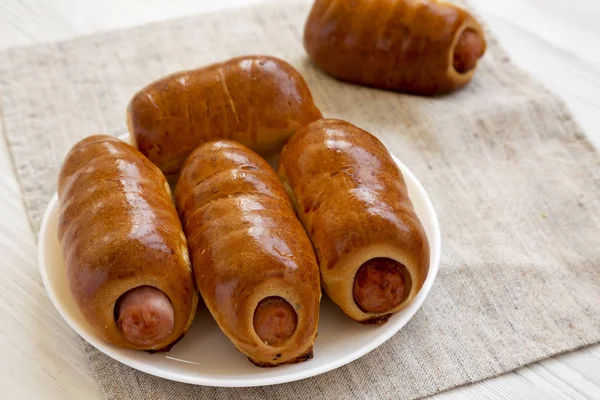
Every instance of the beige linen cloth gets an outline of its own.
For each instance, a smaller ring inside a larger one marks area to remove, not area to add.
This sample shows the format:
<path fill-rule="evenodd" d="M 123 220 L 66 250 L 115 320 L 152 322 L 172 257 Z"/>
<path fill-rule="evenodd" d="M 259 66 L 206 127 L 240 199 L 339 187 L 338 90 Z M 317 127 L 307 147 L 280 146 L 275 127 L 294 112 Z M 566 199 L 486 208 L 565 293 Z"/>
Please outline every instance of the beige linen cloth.
<path fill-rule="evenodd" d="M 600 156 L 579 129 L 561 101 L 512 64 L 493 38 L 475 79 L 466 89 L 445 97 L 422 98 L 349 85 L 330 78 L 311 65 L 301 45 L 303 25 L 310 3 L 299 1 L 254 7 L 155 24 L 130 30 L 87 37 L 68 42 L 11 50 L 0 55 L 0 94 L 3 123 L 33 228 L 37 231 L 45 207 L 54 190 L 59 165 L 68 149 L 78 140 L 93 133 L 121 134 L 126 132 L 125 107 L 135 91 L 162 75 L 244 54 L 261 53 L 282 57 L 301 71 L 325 116 L 346 119 L 378 136 L 417 176 L 431 197 L 439 215 L 443 235 L 440 273 L 427 301 L 409 324 L 389 341 L 361 359 L 332 372 L 298 382 L 269 387 L 228 389 L 192 386 L 164 380 L 130 369 L 83 343 L 93 371 L 107 399 L 248 399 L 271 398 L 333 399 L 388 399 L 415 398 L 496 375 L 552 355 L 600 341 Z"/>

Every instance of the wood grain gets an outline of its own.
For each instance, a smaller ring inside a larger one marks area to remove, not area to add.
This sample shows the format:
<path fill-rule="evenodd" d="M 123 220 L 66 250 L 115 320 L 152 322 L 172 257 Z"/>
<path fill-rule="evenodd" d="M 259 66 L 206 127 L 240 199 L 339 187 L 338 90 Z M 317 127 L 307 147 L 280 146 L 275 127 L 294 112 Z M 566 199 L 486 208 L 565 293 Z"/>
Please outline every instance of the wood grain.
<path fill-rule="evenodd" d="M 5 141 L 0 141 L 0 207 L 3 217 L 0 233 L 0 314 L 3 319 L 0 330 L 0 398 L 13 399 L 98 399 L 102 397 L 72 331 L 54 309 L 45 293 L 37 267 L 37 250 Z M 530 72 L 565 100 L 592 142 L 600 148 L 600 22 L 600 3 L 596 0 L 506 0 L 502 1 L 470 0 L 517 64 Z M 261 0 L 175 0 L 168 2 L 156 0 L 92 0 L 85 2 L 74 0 L 1 0 L 0 5 L 0 49 L 66 39 L 81 35 L 111 30 L 197 13 L 255 3 Z M 493 379 L 448 391 L 432 397 L 436 399 L 589 399 L 600 398 L 600 344 L 588 348 L 551 358 Z"/>

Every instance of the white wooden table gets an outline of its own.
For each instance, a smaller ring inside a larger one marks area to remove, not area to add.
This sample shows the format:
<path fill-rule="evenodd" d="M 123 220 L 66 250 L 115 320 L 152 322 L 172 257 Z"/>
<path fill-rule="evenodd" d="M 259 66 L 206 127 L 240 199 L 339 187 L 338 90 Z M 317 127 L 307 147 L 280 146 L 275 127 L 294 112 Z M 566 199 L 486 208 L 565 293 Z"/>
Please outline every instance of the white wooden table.
<path fill-rule="evenodd" d="M 53 308 L 44 291 L 37 268 L 34 236 L 28 222 L 19 187 L 5 143 L 0 140 L 0 211 L 2 218 L 0 229 L 0 399 L 100 399 L 101 394 L 83 355 L 77 346 L 72 331 Z M 600 148 L 600 0 L 470 0 L 516 62 L 564 98 L 594 144 Z M 251 3 L 259 0 L 88 0 L 0 0 L 0 49 L 66 39 L 76 36 L 127 27 L 144 23 Z M 449 391 L 433 397 L 437 399 L 517 398 L 522 399 L 600 399 L 600 344 L 543 361 L 493 379 Z"/>

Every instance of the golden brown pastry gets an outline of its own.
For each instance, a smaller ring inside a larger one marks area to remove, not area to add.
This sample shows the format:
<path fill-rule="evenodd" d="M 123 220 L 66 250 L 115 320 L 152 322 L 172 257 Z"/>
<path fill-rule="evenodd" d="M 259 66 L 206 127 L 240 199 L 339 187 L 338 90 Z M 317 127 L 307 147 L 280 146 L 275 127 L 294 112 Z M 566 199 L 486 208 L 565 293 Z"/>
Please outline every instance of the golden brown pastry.
<path fill-rule="evenodd" d="M 312 349 L 317 330 L 320 296 L 319 271 L 312 246 L 302 226 L 295 216 L 293 207 L 274 170 L 259 156 L 244 146 L 232 141 L 216 141 L 202 145 L 191 154 L 183 167 L 176 189 L 176 201 L 188 241 L 196 282 L 205 303 L 223 332 L 250 361 L 260 366 L 272 366 L 303 361 L 312 357 Z"/>
<path fill-rule="evenodd" d="M 59 234 L 72 293 L 83 315 L 98 335 L 114 345 L 141 350 L 167 350 L 184 335 L 193 321 L 199 297 L 194 285 L 185 237 L 165 178 L 159 169 L 134 148 L 120 140 L 109 136 L 91 136 L 77 143 L 69 152 L 60 171 L 58 186 L 60 209 Z"/>
<path fill-rule="evenodd" d="M 127 114 L 130 133 L 139 150 L 161 169 L 169 179 L 175 178 L 185 159 L 198 145 L 211 140 L 229 139 L 242 143 L 263 156 L 269 156 L 280 151 L 287 138 L 299 127 L 321 117 L 321 113 L 315 106 L 309 89 L 303 78 L 291 65 L 277 58 L 265 56 L 245 56 L 195 70 L 176 73 L 151 84 L 136 94 L 130 102 Z"/>
<path fill-rule="evenodd" d="M 304 45 L 312 61 L 325 72 L 339 79 L 357 84 L 419 95 L 435 95 L 450 92 L 467 84 L 474 75 L 478 59 L 484 54 L 486 45 L 483 30 L 477 21 L 464 9 L 443 0 L 316 0 L 306 23 L 304 35 Z"/>
<path fill-rule="evenodd" d="M 346 122 L 333 119 L 322 119 L 303 127 L 289 140 L 282 153 L 278 173 L 296 206 L 297 213 L 311 239 L 319 261 L 323 288 L 332 300 L 352 319 L 365 323 L 385 323 L 391 314 L 400 310 L 412 300 L 423 285 L 429 266 L 429 247 L 427 237 L 410 201 L 402 174 L 385 147 L 371 134 Z"/>

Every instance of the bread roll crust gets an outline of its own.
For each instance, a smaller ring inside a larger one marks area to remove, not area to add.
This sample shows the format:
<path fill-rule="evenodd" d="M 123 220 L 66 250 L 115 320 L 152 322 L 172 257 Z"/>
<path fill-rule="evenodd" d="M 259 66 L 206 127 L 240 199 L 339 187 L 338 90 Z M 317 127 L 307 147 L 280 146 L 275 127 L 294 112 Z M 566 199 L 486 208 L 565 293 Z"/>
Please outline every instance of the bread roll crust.
<path fill-rule="evenodd" d="M 382 143 L 369 133 L 344 121 L 332 119 L 324 119 L 312 123 L 299 130 L 290 140 L 282 152 L 278 173 L 290 195 L 294 199 L 298 216 L 307 231 L 315 249 L 320 267 L 323 288 L 329 296 L 348 316 L 357 321 L 367 323 L 383 323 L 392 314 L 402 309 L 411 301 L 421 288 L 427 275 L 429 266 L 429 244 L 423 228 L 414 210 L 401 172 Z M 404 280 L 410 288 L 403 301 L 396 307 L 384 313 L 368 313 L 361 310 L 355 302 L 353 296 L 354 278 L 361 265 L 374 258 L 389 258 L 404 265 L 408 274 Z"/>
<path fill-rule="evenodd" d="M 198 301 L 198 295 L 194 285 L 185 237 L 165 178 L 159 169 L 133 147 L 114 137 L 98 135 L 89 137 L 76 144 L 67 155 L 59 175 L 58 190 L 60 213 L 59 234 L 72 293 L 82 313 L 97 334 L 106 341 L 118 346 L 140 350 L 167 350 L 184 335 L 193 321 Z M 175 320 L 172 333 L 160 343 L 148 348 L 137 347 L 125 340 L 115 320 L 115 304 L 122 294 L 138 286 L 152 286 L 164 291 L 174 308 Z"/>
<path fill-rule="evenodd" d="M 188 240 L 196 282 L 206 305 L 223 332 L 237 348 L 254 363 L 261 366 L 271 366 L 305 360 L 312 357 L 312 347 L 317 332 L 320 296 L 319 271 L 311 243 L 296 216 L 290 201 L 275 172 L 263 159 L 243 145 L 230 141 L 216 141 L 202 145 L 192 153 L 184 165 L 176 189 L 176 201 Z M 269 297 L 279 297 L 287 301 L 295 310 L 297 317 L 296 329 L 292 336 L 279 345 L 271 346 L 261 341 L 254 329 L 253 323 L 254 311 L 261 300 Z"/>
<path fill-rule="evenodd" d="M 460 34 L 468 29 L 477 32 L 485 41 L 483 29 L 468 11 L 449 2 L 434 0 L 316 0 L 306 22 L 304 34 L 304 46 L 313 62 L 324 71 L 338 79 L 362 85 L 408 93 L 424 95 L 436 95 L 450 92 L 466 85 L 472 78 L 476 69 L 460 73 L 453 67 L 453 53 Z"/>
<path fill-rule="evenodd" d="M 127 114 L 129 130 L 133 141 L 139 150 L 161 169 L 170 180 L 175 178 L 187 156 L 198 146 L 211 140 L 228 139 L 240 142 L 265 157 L 278 153 L 289 136 L 301 126 L 321 117 L 321 113 L 314 104 L 309 88 L 301 75 L 285 61 L 270 56 L 243 56 L 195 70 L 178 72 L 152 83 L 134 95 L 128 107 Z"/>

